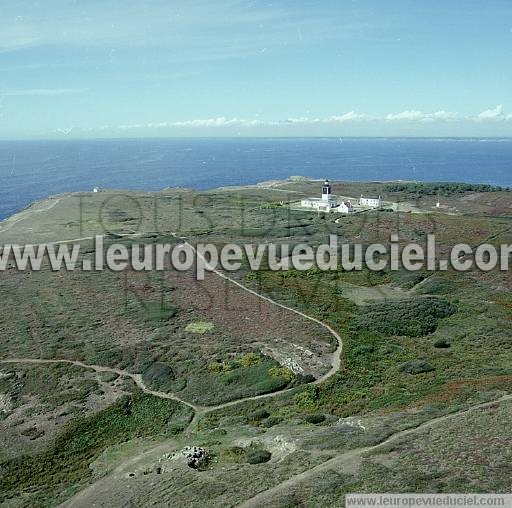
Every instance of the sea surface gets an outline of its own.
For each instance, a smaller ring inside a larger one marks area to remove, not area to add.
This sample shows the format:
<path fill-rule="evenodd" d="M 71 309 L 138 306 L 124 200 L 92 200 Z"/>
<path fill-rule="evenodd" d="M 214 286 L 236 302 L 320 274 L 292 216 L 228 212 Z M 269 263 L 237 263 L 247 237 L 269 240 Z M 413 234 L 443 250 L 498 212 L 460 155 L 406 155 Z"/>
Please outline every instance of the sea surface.
<path fill-rule="evenodd" d="M 0 220 L 22 209 L 34 200 L 69 191 L 89 191 L 95 187 L 125 189 L 159 190 L 171 186 L 190 187 L 202 190 L 223 186 L 252 184 L 266 180 L 286 178 L 293 175 L 356 181 L 412 180 L 425 181 L 452 181 L 512 186 L 512 139 L 367 139 L 359 138 L 211 139 L 168 139 L 45 141 L 0 141 Z"/>

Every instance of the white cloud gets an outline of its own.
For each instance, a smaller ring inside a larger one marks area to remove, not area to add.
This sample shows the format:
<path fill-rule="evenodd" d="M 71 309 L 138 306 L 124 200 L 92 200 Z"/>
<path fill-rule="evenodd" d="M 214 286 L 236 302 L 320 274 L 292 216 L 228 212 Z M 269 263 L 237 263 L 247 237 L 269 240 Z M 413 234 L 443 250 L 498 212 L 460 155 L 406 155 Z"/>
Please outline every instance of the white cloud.
<path fill-rule="evenodd" d="M 432 114 L 432 118 L 436 120 L 453 120 L 457 119 L 458 115 L 457 113 L 442 110 L 436 112 Z"/>
<path fill-rule="evenodd" d="M 191 120 L 179 122 L 173 122 L 172 126 L 181 127 L 222 127 L 227 126 L 238 125 L 242 122 L 236 118 L 216 117 L 218 118 L 201 119 Z"/>
<path fill-rule="evenodd" d="M 399 113 L 391 113 L 378 116 L 365 113 L 359 113 L 353 110 L 343 114 L 323 117 L 293 117 L 282 120 L 265 120 L 223 116 L 208 118 L 177 121 L 166 121 L 117 125 L 104 125 L 99 127 L 80 129 L 84 132 L 103 131 L 117 131 L 171 129 L 179 128 L 190 129 L 207 129 L 273 127 L 290 125 L 305 126 L 333 126 L 337 124 L 347 124 L 361 122 L 378 125 L 393 122 L 415 123 L 417 124 L 437 122 L 441 123 L 448 122 L 468 123 L 476 121 L 512 121 L 512 114 L 506 114 L 502 105 L 498 105 L 496 108 L 484 111 L 476 116 L 460 116 L 455 112 L 441 110 L 430 113 L 426 113 L 419 110 L 406 110 Z M 60 93 L 65 93 L 67 89 L 62 89 Z M 62 133 L 62 129 L 57 131 Z"/>
<path fill-rule="evenodd" d="M 286 119 L 284 122 L 280 122 L 278 123 L 299 124 L 310 124 L 321 123 L 325 121 L 319 118 L 297 117 L 299 118 L 290 118 Z"/>
<path fill-rule="evenodd" d="M 358 113 L 354 111 L 351 111 L 339 116 L 335 115 L 329 117 L 321 118 L 316 117 L 314 118 L 305 117 L 289 118 L 282 122 L 274 122 L 274 124 L 284 123 L 291 124 L 320 124 L 339 123 L 343 123 L 357 121 L 362 121 L 376 119 L 376 117 L 372 117 L 364 113 Z"/>
<path fill-rule="evenodd" d="M 335 122 L 341 123 L 353 121 L 359 121 L 370 120 L 373 118 L 372 117 L 364 113 L 358 113 L 354 111 L 350 111 L 340 116 L 333 116 L 332 115 L 331 120 Z"/>
<path fill-rule="evenodd" d="M 251 120 L 238 118 L 216 117 L 217 118 L 197 119 L 183 121 L 165 122 L 160 122 L 138 123 L 117 125 L 103 125 L 97 128 L 88 128 L 82 130 L 89 132 L 96 130 L 100 130 L 104 131 L 111 130 L 120 130 L 125 131 L 141 129 L 160 129 L 181 127 L 188 128 L 201 128 L 224 127 L 230 127 L 234 126 L 243 127 L 249 127 L 263 125 L 273 125 L 277 122 L 263 122 L 253 119 Z"/>
<path fill-rule="evenodd" d="M 421 111 L 417 110 L 406 110 L 397 114 L 391 113 L 385 116 L 385 120 L 390 121 L 401 121 L 424 122 L 446 121 L 458 119 L 457 113 L 442 110 L 432 113 L 425 113 Z"/>
<path fill-rule="evenodd" d="M 421 111 L 411 110 L 406 110 L 402 112 L 397 114 L 390 113 L 384 118 L 389 121 L 403 120 L 412 121 L 416 120 L 420 120 L 425 116 Z"/>
<path fill-rule="evenodd" d="M 501 121 L 509 119 L 512 115 L 505 115 L 503 105 L 499 104 L 495 108 L 486 110 L 481 112 L 476 118 L 479 121 Z"/>
<path fill-rule="evenodd" d="M 169 124 L 174 127 L 215 127 L 238 126 L 254 126 L 259 125 L 262 123 L 257 120 L 251 120 L 235 118 L 217 117 L 218 118 L 203 119 L 199 119 L 186 121 L 176 122 Z"/>

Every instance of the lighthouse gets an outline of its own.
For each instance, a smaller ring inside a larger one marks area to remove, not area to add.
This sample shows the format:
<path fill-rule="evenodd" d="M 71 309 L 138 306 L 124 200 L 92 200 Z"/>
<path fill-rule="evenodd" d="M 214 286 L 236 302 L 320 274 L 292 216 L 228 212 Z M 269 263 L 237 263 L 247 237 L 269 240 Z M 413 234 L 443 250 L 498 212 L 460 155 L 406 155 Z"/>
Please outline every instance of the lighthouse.
<path fill-rule="evenodd" d="M 332 211 L 337 211 L 341 212 L 340 204 L 332 193 L 332 186 L 328 179 L 326 179 L 323 184 L 321 197 L 312 197 L 301 199 L 301 207 L 306 208 L 313 209 L 319 212 L 323 212 L 328 213 Z M 354 212 L 353 208 L 349 201 L 343 204 L 348 212 Z"/>
<path fill-rule="evenodd" d="M 323 185 L 322 190 L 322 200 L 326 202 L 330 202 L 332 198 L 332 187 L 329 181 L 329 180 L 326 179 Z"/>

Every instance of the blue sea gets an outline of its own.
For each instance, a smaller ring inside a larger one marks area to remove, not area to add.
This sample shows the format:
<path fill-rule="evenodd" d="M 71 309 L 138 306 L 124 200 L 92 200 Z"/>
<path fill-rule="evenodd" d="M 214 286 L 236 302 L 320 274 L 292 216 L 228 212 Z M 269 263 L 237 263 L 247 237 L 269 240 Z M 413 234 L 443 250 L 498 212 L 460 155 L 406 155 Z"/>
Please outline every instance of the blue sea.
<path fill-rule="evenodd" d="M 156 190 L 171 186 L 190 187 L 203 190 L 223 186 L 252 184 L 269 179 L 283 179 L 293 175 L 356 181 L 413 180 L 424 181 L 453 181 L 512 186 L 512 139 L 362 139 L 357 138 L 211 139 L 167 139 L 30 141 L 0 142 L 0 220 L 22 209 L 32 201 L 68 191 L 88 191 L 95 187 L 106 188 Z"/>

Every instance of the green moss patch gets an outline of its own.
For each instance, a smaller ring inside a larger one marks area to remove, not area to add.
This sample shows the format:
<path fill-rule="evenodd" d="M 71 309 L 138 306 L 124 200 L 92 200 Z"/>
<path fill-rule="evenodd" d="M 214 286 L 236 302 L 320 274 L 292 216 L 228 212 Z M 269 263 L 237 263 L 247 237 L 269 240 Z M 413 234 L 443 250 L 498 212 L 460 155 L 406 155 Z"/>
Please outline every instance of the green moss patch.
<path fill-rule="evenodd" d="M 213 323 L 209 322 L 201 321 L 197 321 L 199 322 L 194 322 L 187 325 L 185 329 L 185 331 L 192 333 L 200 334 L 204 334 L 213 330 L 215 326 L 214 325 Z"/>

